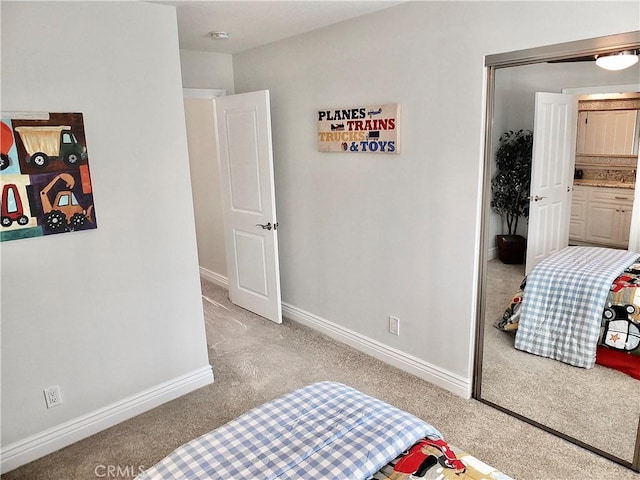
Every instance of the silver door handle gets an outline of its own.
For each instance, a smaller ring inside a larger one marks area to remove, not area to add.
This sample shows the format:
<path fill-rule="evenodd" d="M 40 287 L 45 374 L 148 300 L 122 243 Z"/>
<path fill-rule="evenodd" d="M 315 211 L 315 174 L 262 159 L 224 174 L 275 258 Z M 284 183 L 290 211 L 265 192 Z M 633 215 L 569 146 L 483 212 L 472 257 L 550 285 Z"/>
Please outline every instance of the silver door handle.
<path fill-rule="evenodd" d="M 547 198 L 547 197 L 535 195 L 533 199 L 535 202 L 536 200 L 536 202 L 544 199 Z"/>
<path fill-rule="evenodd" d="M 272 230 L 273 226 L 272 226 L 271 222 L 269 222 L 265 225 L 266 224 L 256 224 L 256 226 L 260 226 L 262 229 L 271 230 Z"/>

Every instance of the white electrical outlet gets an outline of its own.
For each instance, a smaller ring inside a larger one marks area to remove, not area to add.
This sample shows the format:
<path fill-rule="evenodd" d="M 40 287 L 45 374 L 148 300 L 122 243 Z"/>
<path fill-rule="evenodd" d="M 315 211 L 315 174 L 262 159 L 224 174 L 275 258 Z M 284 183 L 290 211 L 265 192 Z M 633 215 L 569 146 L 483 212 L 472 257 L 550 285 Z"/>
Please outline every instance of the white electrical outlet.
<path fill-rule="evenodd" d="M 47 408 L 52 408 L 61 404 L 62 404 L 62 400 L 60 392 L 60 387 L 58 385 L 44 389 L 45 400 L 46 402 Z"/>
<path fill-rule="evenodd" d="M 389 332 L 395 335 L 399 335 L 399 326 L 400 322 L 399 318 L 393 316 L 389 316 Z"/>

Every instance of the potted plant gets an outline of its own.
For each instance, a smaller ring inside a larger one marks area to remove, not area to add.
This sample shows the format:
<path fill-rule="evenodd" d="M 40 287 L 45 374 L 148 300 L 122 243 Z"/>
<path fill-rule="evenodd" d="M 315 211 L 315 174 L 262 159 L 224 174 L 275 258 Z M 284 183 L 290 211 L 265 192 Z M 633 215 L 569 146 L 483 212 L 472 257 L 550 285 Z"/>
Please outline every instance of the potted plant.
<path fill-rule="evenodd" d="M 508 234 L 497 235 L 496 240 L 499 258 L 503 263 L 512 264 L 524 263 L 526 247 L 526 239 L 517 233 L 518 221 L 520 217 L 528 218 L 532 159 L 533 137 L 532 130 L 521 130 L 515 131 L 507 131 L 499 139 L 500 144 L 496 154 L 497 171 L 492 180 L 491 185 L 492 196 L 491 207 L 498 214 L 502 216 L 504 226 L 505 220 Z"/>

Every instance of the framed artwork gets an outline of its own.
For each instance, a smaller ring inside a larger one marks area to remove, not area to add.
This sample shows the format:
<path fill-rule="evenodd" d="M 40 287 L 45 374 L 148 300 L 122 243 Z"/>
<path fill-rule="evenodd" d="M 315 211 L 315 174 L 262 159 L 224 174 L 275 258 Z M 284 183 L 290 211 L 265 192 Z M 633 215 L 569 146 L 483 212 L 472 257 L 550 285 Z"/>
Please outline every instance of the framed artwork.
<path fill-rule="evenodd" d="M 82 113 L 49 113 L 46 119 L 2 118 L 0 128 L 0 241 L 5 241 L 92 229 L 97 228 L 83 117 Z"/>
<path fill-rule="evenodd" d="M 399 136 L 400 118 L 400 104 L 385 104 L 380 105 L 327 109 L 318 111 L 318 151 L 323 152 L 395 154 L 400 152 Z"/>

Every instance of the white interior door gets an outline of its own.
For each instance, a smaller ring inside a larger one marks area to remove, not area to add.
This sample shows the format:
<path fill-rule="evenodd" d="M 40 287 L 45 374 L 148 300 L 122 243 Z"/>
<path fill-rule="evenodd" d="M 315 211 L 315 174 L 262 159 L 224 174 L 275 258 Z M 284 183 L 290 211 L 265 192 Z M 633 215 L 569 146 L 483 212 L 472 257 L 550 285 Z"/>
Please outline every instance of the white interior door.
<path fill-rule="evenodd" d="M 535 112 L 529 223 L 527 246 L 526 273 L 530 272 L 536 264 L 551 254 L 567 246 L 569 237 L 569 225 L 575 156 L 578 100 L 576 95 L 537 92 L 535 100 Z"/>
<path fill-rule="evenodd" d="M 269 91 L 248 93 L 215 98 L 217 126 L 219 140 L 221 187 L 225 228 L 225 244 L 230 300 L 235 304 L 277 323 L 282 323 L 277 236 L 277 222 L 274 192 L 274 182 Z"/>

